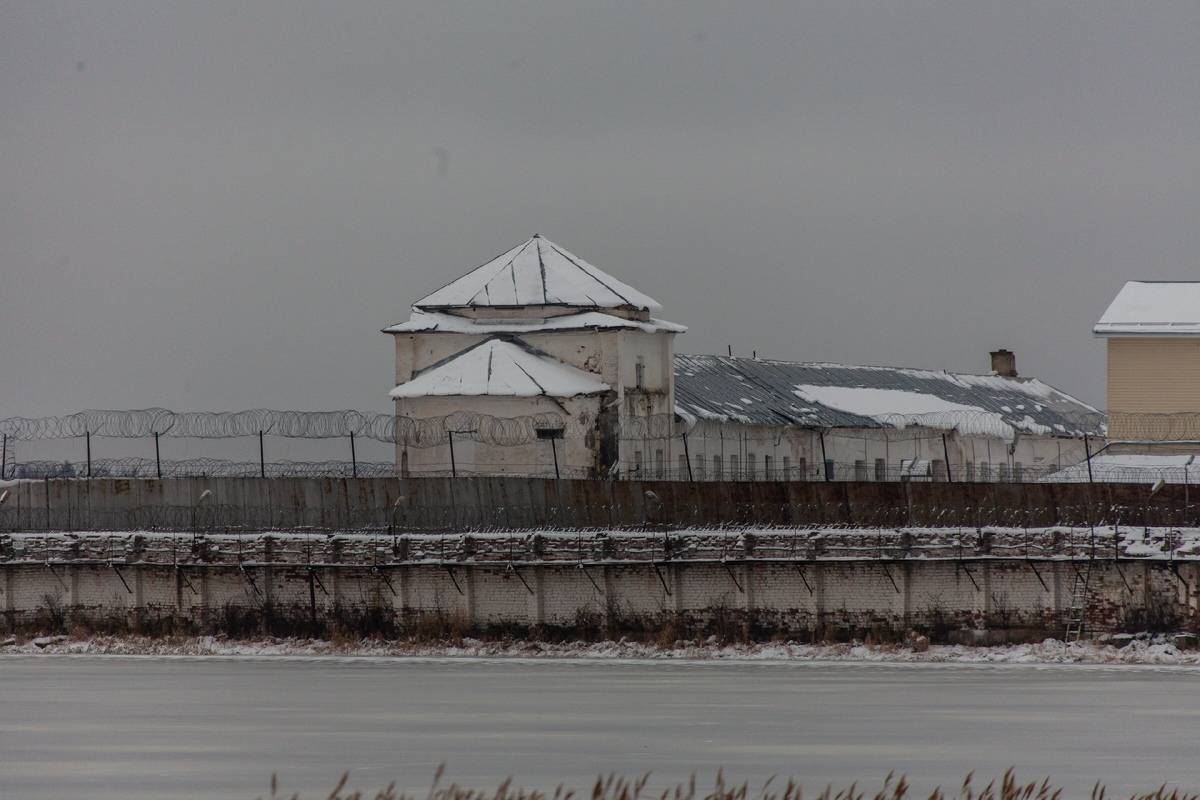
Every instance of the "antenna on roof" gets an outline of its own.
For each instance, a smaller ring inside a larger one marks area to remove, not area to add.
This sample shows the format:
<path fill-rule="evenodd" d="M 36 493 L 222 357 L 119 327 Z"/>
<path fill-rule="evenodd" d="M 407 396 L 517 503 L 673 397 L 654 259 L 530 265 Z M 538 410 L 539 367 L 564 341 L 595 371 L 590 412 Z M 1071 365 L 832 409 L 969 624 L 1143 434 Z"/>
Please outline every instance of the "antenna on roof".
<path fill-rule="evenodd" d="M 728 353 L 729 357 L 732 357 L 732 349 L 731 345 L 727 345 L 728 349 Z"/>

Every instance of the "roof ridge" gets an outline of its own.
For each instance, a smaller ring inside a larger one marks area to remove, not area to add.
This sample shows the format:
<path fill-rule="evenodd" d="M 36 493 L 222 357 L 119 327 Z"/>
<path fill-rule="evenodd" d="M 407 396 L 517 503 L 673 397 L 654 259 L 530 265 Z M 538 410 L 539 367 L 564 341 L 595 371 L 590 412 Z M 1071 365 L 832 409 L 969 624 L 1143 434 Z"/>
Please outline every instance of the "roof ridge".
<path fill-rule="evenodd" d="M 647 311 L 659 311 L 662 307 L 658 302 L 545 238 L 536 236 L 464 274 L 414 303 L 413 310 L 442 308 L 560 306 L 576 308 L 610 308 L 631 307 Z M 553 287 L 554 297 L 549 296 Z"/>
<path fill-rule="evenodd" d="M 794 365 L 808 367 L 830 367 L 848 369 L 879 370 L 898 370 L 916 372 L 925 372 L 937 375 L 950 375 L 972 377 L 997 377 L 992 373 L 959 372 L 919 367 L 909 367 L 890 365 L 875 365 L 853 364 L 841 362 L 815 361 L 797 361 L 781 359 L 763 358 L 753 358 L 741 356 L 724 356 L 717 354 L 692 354 L 676 353 L 675 357 L 715 359 L 725 361 Z M 1005 378 L 1016 382 L 1038 379 L 1025 377 Z"/>
<path fill-rule="evenodd" d="M 471 269 L 461 275 L 428 295 L 426 297 L 433 295 L 450 285 L 464 278 L 502 258 L 509 253 L 517 250 L 528 244 L 528 241 L 504 251 L 494 257 Z M 411 306 L 414 311 L 417 309 L 417 303 Z"/>

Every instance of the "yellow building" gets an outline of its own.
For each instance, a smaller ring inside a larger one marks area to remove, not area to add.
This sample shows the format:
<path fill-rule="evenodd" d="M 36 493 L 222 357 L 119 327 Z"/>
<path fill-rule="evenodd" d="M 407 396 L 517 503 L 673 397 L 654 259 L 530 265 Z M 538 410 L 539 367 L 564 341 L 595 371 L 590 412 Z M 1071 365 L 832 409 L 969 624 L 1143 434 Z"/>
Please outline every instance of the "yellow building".
<path fill-rule="evenodd" d="M 1108 437 L 1110 442 L 1137 442 L 1182 444 L 1200 442 L 1200 282 L 1154 282 L 1130 281 L 1123 287 L 1094 328 L 1094 335 L 1107 340 L 1107 383 Z"/>

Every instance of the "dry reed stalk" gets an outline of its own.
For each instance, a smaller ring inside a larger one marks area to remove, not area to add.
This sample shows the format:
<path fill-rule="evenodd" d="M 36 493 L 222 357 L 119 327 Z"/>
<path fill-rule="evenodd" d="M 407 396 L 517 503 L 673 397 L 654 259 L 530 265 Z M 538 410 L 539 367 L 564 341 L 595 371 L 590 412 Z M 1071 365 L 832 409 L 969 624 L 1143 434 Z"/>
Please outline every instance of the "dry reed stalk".
<path fill-rule="evenodd" d="M 748 782 L 728 784 L 722 770 L 718 770 L 712 790 L 702 794 L 698 792 L 694 772 L 687 784 L 681 783 L 655 794 L 646 791 L 650 773 L 633 778 L 613 773 L 599 777 L 592 787 L 589 800 L 804 800 L 802 786 L 790 777 L 780 789 L 771 789 L 777 776 L 772 776 L 757 793 L 751 794 Z M 1021 784 L 1016 777 L 1014 768 L 1009 768 L 999 781 L 992 781 L 978 789 L 971 772 L 957 790 L 947 791 L 938 786 L 925 800 L 1062 800 L 1064 789 L 1051 785 L 1050 778 Z M 494 791 L 465 788 L 455 783 L 440 785 L 446 766 L 442 763 L 437 770 L 425 800 L 574 800 L 580 795 L 574 790 L 561 783 L 551 792 L 513 787 L 511 777 L 507 778 Z M 814 800 L 918 800 L 904 775 L 888 774 L 881 789 L 872 794 L 858 788 L 857 782 L 839 791 L 828 785 Z M 347 771 L 329 796 L 329 800 L 418 800 L 412 795 L 397 791 L 393 782 L 373 795 L 345 788 L 350 776 Z M 1154 791 L 1130 796 L 1130 800 L 1200 800 L 1200 796 L 1177 789 L 1169 789 L 1165 783 Z M 299 792 L 286 797 L 279 794 L 277 776 L 272 775 L 269 796 L 260 796 L 259 800 L 300 800 Z M 1091 800 L 1119 800 L 1097 782 L 1091 793 Z"/>

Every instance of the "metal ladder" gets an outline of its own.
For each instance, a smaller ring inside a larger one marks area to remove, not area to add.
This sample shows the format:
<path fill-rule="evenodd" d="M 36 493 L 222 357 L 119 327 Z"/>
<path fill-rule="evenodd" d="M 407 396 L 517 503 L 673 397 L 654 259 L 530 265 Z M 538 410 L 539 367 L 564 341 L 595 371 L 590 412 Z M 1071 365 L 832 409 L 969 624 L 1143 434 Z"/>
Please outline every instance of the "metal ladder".
<path fill-rule="evenodd" d="M 1078 642 L 1083 633 L 1090 590 L 1090 579 L 1093 561 L 1089 559 L 1085 571 L 1081 572 L 1076 568 L 1070 603 L 1067 609 L 1067 617 L 1065 639 L 1067 643 Z"/>

